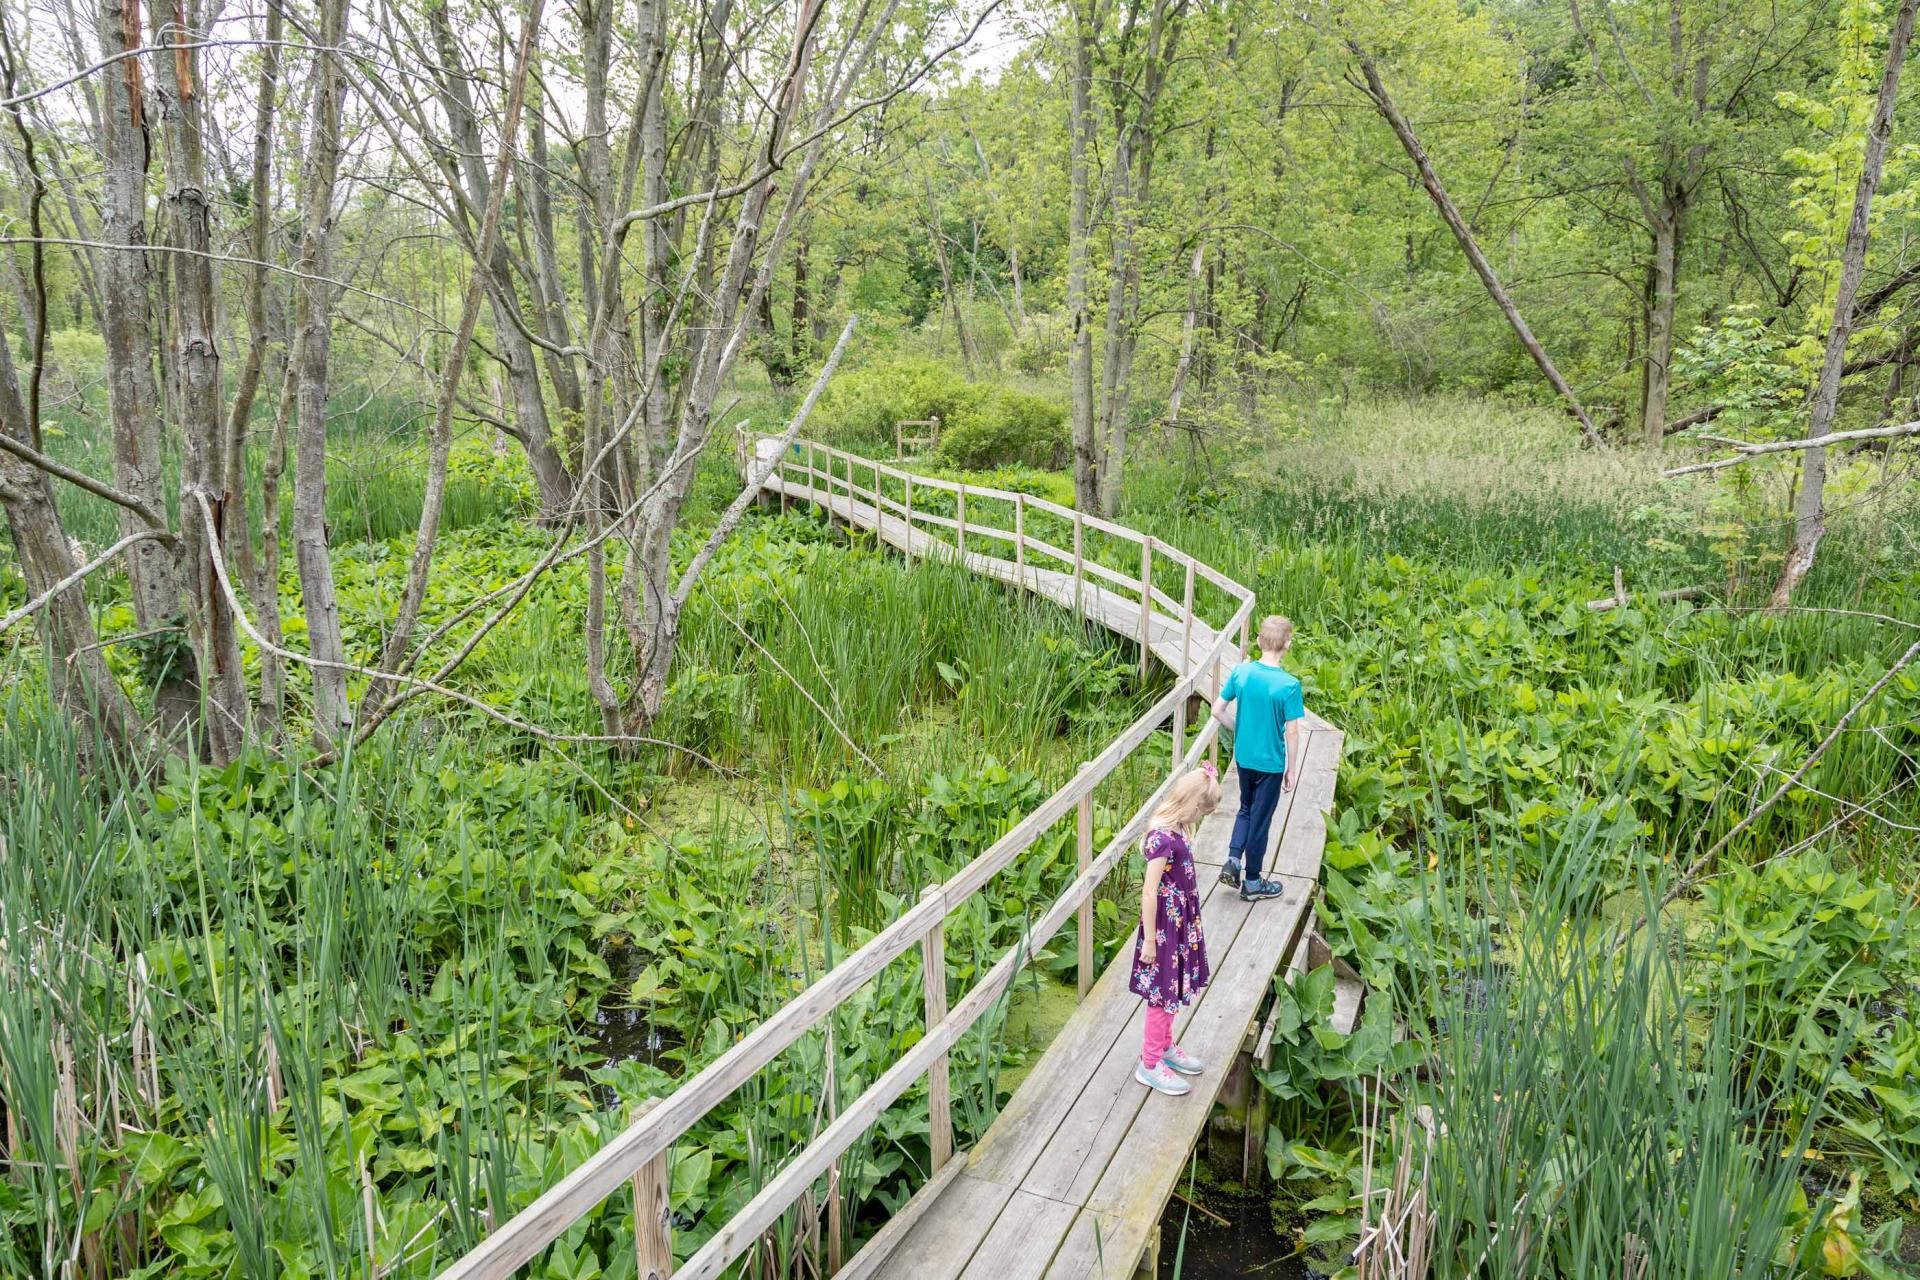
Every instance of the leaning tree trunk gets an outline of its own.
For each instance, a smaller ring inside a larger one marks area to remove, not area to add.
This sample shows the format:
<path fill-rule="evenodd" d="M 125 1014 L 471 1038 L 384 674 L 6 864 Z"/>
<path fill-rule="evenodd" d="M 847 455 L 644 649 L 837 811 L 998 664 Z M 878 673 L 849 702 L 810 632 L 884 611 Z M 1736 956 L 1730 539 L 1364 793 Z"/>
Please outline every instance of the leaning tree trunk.
<path fill-rule="evenodd" d="M 1870 213 L 1883 168 L 1905 55 L 1913 32 L 1917 0 L 1902 0 L 1893 26 L 1884 74 L 1870 126 L 1852 214 L 1845 233 L 1839 282 L 1834 301 L 1834 311 L 1823 360 L 1810 404 L 1809 439 L 1828 435 L 1835 415 L 1854 309 L 1870 237 Z M 1827 526 L 1824 491 L 1826 472 L 1826 448 L 1815 447 L 1804 450 L 1792 539 L 1770 602 L 1773 608 L 1785 608 L 1800 581 L 1809 573 Z"/>
<path fill-rule="evenodd" d="M 338 45 L 344 34 L 346 0 L 328 0 L 322 12 L 323 48 L 316 56 L 317 74 L 305 163 L 303 227 L 295 308 L 296 339 L 293 540 L 312 658 L 322 665 L 346 661 L 326 526 L 326 425 L 333 288 L 326 278 L 331 272 L 332 205 L 340 150 L 339 125 L 345 90 L 337 55 L 325 51 Z M 342 741 L 351 716 L 344 671 L 336 665 L 313 666 L 313 737 L 323 751 Z"/>
<path fill-rule="evenodd" d="M 168 181 L 167 202 L 172 213 L 174 242 L 181 250 L 171 267 L 172 360 L 181 443 L 181 563 L 185 580 L 189 632 L 198 660 L 202 689 L 204 749 L 213 761 L 223 763 L 238 755 L 247 734 L 248 702 L 232 611 L 215 578 L 212 558 L 222 533 L 201 515 L 202 498 L 218 518 L 227 499 L 221 359 L 215 335 L 215 292 L 211 206 L 205 170 L 202 103 L 205 96 L 197 54 L 187 43 L 198 28 L 198 14 L 183 0 L 178 20 L 155 17 L 155 44 L 172 45 L 172 56 L 157 56 L 163 88 Z"/>
<path fill-rule="evenodd" d="M 497 355 L 505 369 L 513 403 L 511 434 L 522 444 L 535 477 L 542 519 L 558 519 L 572 498 L 573 480 L 555 444 L 543 394 L 534 344 L 525 336 L 517 309 L 518 288 L 513 263 L 505 245 L 497 237 L 490 251 L 480 260 L 488 273 L 490 302 Z M 464 193 L 464 203 L 473 214 L 470 231 L 477 242 L 478 223 L 487 202 L 489 179 L 467 72 L 444 0 L 434 0 L 426 12 L 439 61 L 438 96 L 447 116 L 456 174 Z"/>
<path fill-rule="evenodd" d="M 1520 314 L 1437 175 L 1422 144 L 1388 92 L 1371 57 L 1357 45 L 1349 43 L 1365 78 L 1364 91 L 1393 131 L 1418 172 L 1424 186 L 1488 292 L 1537 366 L 1564 400 L 1590 444 L 1603 443 L 1597 428 L 1574 392 Z"/>
<path fill-rule="evenodd" d="M 146 214 L 149 140 L 144 119 L 142 60 L 128 57 L 105 73 L 100 92 L 101 238 L 108 247 L 97 255 L 116 486 L 157 512 L 164 509 L 164 426 L 154 382 Z M 126 558 L 132 604 L 140 630 L 153 630 L 183 622 L 181 570 L 172 550 L 154 540 L 131 547 Z M 162 734 L 169 738 L 182 737 L 199 715 L 198 673 L 189 648 L 171 644 L 167 650 L 178 655 L 154 681 L 155 710 Z M 111 58 L 141 44 L 137 0 L 104 0 L 98 11 L 97 31 L 103 54 Z M 122 537 L 144 526 L 130 510 L 117 509 Z"/>

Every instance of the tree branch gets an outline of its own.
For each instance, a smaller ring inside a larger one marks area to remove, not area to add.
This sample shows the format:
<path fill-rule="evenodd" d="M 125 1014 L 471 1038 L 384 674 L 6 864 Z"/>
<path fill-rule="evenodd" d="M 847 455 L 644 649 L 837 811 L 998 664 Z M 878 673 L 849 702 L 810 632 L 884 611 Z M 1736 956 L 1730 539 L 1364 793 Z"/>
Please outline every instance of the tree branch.
<path fill-rule="evenodd" d="M 145 503 L 117 488 L 57 461 L 4 432 L 0 432 L 0 447 L 50 475 L 68 482 L 85 491 L 130 510 L 147 522 L 151 529 L 151 536 L 169 545 L 177 541 L 163 518 Z"/>
<path fill-rule="evenodd" d="M 19 608 L 0 618 L 0 634 L 4 633 L 14 625 L 42 608 L 65 591 L 71 589 L 132 545 L 147 540 L 172 541 L 173 535 L 163 530 L 140 530 L 121 539 L 92 560 Z"/>
<path fill-rule="evenodd" d="M 676 587 L 674 601 L 676 610 L 684 607 L 707 564 L 738 523 L 804 425 L 836 369 L 856 326 L 857 316 L 850 316 L 839 338 L 806 397 L 786 430 L 778 439 L 778 447 L 762 464 L 758 459 L 750 460 L 748 480 L 739 494 L 721 516 L 707 540 L 695 554 Z"/>
<path fill-rule="evenodd" d="M 1738 451 L 1735 456 L 1664 470 L 1662 476 L 1671 477 L 1721 469 L 1738 465 L 1757 457 L 1786 452 L 1793 452 L 1856 441 L 1904 437 L 1920 434 L 1920 420 L 1897 425 L 1837 432 L 1806 439 L 1733 445 Z"/>

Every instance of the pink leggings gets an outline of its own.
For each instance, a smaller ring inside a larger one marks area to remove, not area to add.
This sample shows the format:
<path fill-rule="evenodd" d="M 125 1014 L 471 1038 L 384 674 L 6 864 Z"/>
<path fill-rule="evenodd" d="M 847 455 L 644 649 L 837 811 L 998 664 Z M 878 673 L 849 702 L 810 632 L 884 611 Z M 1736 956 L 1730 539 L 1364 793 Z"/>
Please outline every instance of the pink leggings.
<path fill-rule="evenodd" d="M 1142 1057 L 1143 1064 L 1150 1068 L 1158 1065 L 1173 1043 L 1172 1029 L 1174 1018 L 1173 1010 L 1148 1006 L 1146 1013 L 1145 1033 Z"/>

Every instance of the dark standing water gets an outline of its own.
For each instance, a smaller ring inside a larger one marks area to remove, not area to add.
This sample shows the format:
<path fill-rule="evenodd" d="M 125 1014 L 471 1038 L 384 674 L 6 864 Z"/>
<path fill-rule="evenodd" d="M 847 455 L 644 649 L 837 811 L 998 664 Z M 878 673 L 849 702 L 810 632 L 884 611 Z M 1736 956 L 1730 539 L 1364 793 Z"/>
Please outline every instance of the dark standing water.
<path fill-rule="evenodd" d="M 1171 1198 L 1161 1220 L 1160 1280 L 1223 1280 L 1241 1277 L 1258 1277 L 1262 1280 L 1322 1280 L 1323 1273 L 1288 1255 L 1287 1242 L 1271 1228 L 1268 1206 L 1258 1201 L 1238 1201 L 1217 1197 L 1201 1203 L 1232 1225 L 1223 1225 L 1177 1198 Z"/>

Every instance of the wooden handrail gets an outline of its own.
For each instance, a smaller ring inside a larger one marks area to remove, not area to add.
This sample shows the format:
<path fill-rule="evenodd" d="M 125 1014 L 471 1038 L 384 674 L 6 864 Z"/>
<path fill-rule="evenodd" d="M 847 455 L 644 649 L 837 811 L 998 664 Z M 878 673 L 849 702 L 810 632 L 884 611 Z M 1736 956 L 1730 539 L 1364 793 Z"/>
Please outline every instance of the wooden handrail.
<path fill-rule="evenodd" d="M 1001 958 L 950 1010 L 929 996 L 927 1033 L 803 1148 L 675 1274 L 685 1280 L 715 1278 L 761 1236 L 919 1076 L 937 1068 L 952 1047 L 1009 986 L 1031 953 L 1083 907 L 1136 839 L 1179 774 L 1216 743 L 1220 725 L 1213 718 L 1186 744 L 1184 709 L 1190 697 L 1217 692 L 1217 672 L 1237 633 L 1245 637 L 1255 593 L 1157 538 L 1031 496 L 966 485 L 967 496 L 1015 501 L 1018 527 L 1009 533 L 968 523 L 965 531 L 1013 540 L 1020 566 L 1030 549 L 1073 564 L 1075 587 L 1093 563 L 1084 556 L 1083 529 L 1114 534 L 1139 545 L 1146 571 L 1159 554 L 1186 568 L 1186 604 L 1171 616 L 1182 625 L 1182 665 L 1173 686 L 1064 784 L 943 884 L 929 887 L 922 899 L 643 1115 L 440 1274 L 451 1280 L 503 1280 L 646 1167 L 753 1075 L 814 1028 L 896 959 L 915 947 L 933 955 L 946 919 L 1068 813 L 1077 812 L 1082 850 L 1079 875 Z M 962 492 L 962 485 L 891 468 L 816 442 L 799 440 L 783 453 L 772 474 L 805 473 L 807 494 L 831 512 L 844 492 L 850 525 L 855 500 L 870 497 L 876 524 L 885 516 L 878 477 L 890 475 L 914 487 Z M 1170 718 L 1176 733 L 1176 766 L 1094 859 L 1085 858 L 1093 792 Z M 1191 587 L 1196 574 L 1220 586 L 1240 602 L 1196 663 L 1189 656 L 1195 623 Z M 1075 546 L 1071 554 L 1027 535 L 1023 510 L 1043 510 L 1072 520 Z M 1156 589 L 1131 583 L 1141 602 L 1141 635 L 1150 641 Z M 919 522 L 955 528 L 959 525 L 906 507 L 907 536 Z M 964 543 L 930 543 L 965 565 Z M 876 488 L 863 491 L 854 478 L 856 467 L 874 474 Z M 826 485 L 820 488 L 816 456 L 827 459 Z M 1083 924 L 1081 968 L 1091 963 Z M 836 458 L 848 466 L 845 478 L 832 475 Z M 804 464 L 793 460 L 803 444 L 808 452 Z"/>

